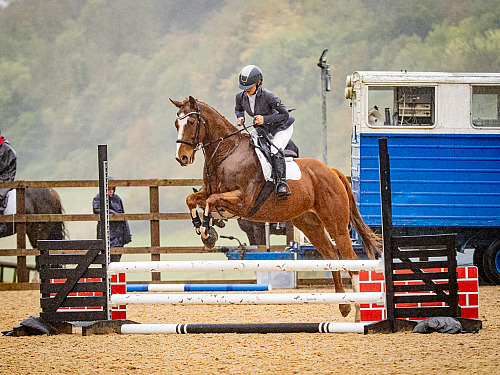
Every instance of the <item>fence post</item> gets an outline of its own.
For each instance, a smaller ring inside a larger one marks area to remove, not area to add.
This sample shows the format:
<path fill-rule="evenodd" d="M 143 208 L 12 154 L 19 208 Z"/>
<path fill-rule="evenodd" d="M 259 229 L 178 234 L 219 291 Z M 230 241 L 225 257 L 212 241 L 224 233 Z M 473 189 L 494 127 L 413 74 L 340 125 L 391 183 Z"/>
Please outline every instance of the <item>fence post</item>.
<path fill-rule="evenodd" d="M 386 302 L 387 320 L 389 324 L 389 328 L 391 332 L 396 332 L 395 318 L 393 280 L 392 261 L 393 257 L 392 240 L 393 233 L 392 214 L 391 182 L 390 175 L 390 167 L 388 150 L 387 145 L 387 138 L 379 138 L 379 165 L 380 187 L 381 203 L 382 229 L 383 245 L 385 269 L 386 293 Z"/>
<path fill-rule="evenodd" d="M 151 247 L 160 247 L 160 224 L 159 220 L 150 220 L 151 243 Z M 159 213 L 159 186 L 150 186 L 149 190 L 150 200 L 150 213 Z M 152 272 L 152 281 L 157 282 L 161 281 L 161 273 L 157 272 Z M 151 261 L 160 261 L 160 254 L 152 253 L 151 256 Z"/>
<path fill-rule="evenodd" d="M 29 282 L 29 272 L 27 268 L 26 256 L 17 256 L 17 266 L 16 271 L 17 275 L 17 279 L 19 283 L 25 283 Z M 15 222 L 17 237 L 17 249 L 26 249 L 26 221 L 22 222 Z M 25 187 L 20 187 L 16 189 L 16 209 L 17 215 L 26 215 L 25 204 Z"/>

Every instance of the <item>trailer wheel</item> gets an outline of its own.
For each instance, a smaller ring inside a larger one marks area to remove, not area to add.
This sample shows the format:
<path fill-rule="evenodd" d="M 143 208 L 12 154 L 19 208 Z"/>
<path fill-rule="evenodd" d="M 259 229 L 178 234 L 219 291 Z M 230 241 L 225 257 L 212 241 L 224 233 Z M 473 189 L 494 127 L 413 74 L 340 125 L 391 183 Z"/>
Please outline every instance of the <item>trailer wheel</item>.
<path fill-rule="evenodd" d="M 484 264 L 483 259 L 485 252 L 486 254 L 487 247 L 476 247 L 473 253 L 473 265 L 477 267 L 479 276 L 483 281 L 489 283 L 491 282 L 486 274 L 484 270 Z"/>
<path fill-rule="evenodd" d="M 500 285 L 500 238 L 491 244 L 486 251 L 483 256 L 483 260 L 484 270 L 489 280 L 495 284 Z"/>

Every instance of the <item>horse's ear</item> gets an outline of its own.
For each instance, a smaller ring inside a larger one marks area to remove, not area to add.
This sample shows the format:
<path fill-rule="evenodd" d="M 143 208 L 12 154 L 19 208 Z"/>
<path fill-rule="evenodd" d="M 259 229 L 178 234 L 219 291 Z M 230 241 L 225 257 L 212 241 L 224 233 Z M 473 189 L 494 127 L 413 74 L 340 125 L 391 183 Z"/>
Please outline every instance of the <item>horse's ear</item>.
<path fill-rule="evenodd" d="M 191 96 L 189 96 L 189 101 L 192 107 L 196 107 L 197 103 L 197 100 Z"/>
<path fill-rule="evenodd" d="M 173 100 L 170 97 L 169 99 L 172 103 L 173 104 L 177 107 L 180 108 L 182 106 L 182 102 L 177 101 Z"/>

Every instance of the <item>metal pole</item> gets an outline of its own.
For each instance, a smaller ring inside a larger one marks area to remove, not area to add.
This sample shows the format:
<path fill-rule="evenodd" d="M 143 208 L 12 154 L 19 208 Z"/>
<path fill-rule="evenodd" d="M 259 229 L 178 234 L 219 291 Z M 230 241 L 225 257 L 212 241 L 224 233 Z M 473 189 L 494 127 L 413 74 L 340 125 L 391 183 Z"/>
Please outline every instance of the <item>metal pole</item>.
<path fill-rule="evenodd" d="M 330 71 L 329 64 L 326 63 L 326 59 L 325 55 L 328 50 L 326 48 L 322 53 L 319 59 L 318 65 L 321 69 L 321 90 L 322 112 L 322 117 L 323 139 L 323 163 L 327 164 L 328 159 L 327 158 L 327 129 L 326 106 L 326 92 L 330 90 Z"/>
<path fill-rule="evenodd" d="M 327 130 L 326 109 L 326 92 L 324 89 L 324 69 L 322 69 L 321 72 L 322 90 L 321 94 L 322 106 L 322 113 L 323 145 L 323 163 L 327 165 Z"/>
<path fill-rule="evenodd" d="M 265 224 L 265 231 L 266 247 L 266 251 L 269 252 L 270 252 L 270 224 L 271 223 L 267 222 Z"/>
<path fill-rule="evenodd" d="M 107 149 L 107 145 L 98 145 L 98 160 L 99 182 L 100 206 L 100 239 L 104 241 L 105 245 L 104 254 L 105 252 L 105 267 L 107 271 L 110 263 L 110 246 L 109 223 L 109 208 L 108 185 L 108 170 Z M 107 297 L 106 308 L 108 315 L 108 320 L 111 320 L 111 306 L 110 302 L 111 294 L 111 287 L 109 277 L 109 275 L 106 275 L 106 281 Z"/>

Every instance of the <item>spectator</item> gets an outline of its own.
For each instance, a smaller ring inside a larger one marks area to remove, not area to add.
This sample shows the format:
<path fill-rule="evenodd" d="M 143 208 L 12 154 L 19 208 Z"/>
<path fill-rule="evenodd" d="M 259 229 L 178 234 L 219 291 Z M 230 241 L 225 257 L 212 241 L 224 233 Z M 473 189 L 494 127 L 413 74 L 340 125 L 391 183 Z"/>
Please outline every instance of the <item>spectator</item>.
<path fill-rule="evenodd" d="M 15 177 L 16 172 L 17 160 L 15 151 L 11 147 L 8 141 L 2 136 L 0 136 L 0 181 L 13 181 Z M 11 188 L 0 188 L 0 214 L 4 214 L 3 213 L 7 205 L 7 195 L 10 189 Z M 0 223 L 0 238 L 10 234 L 8 228 L 7 223 Z"/>
<path fill-rule="evenodd" d="M 121 247 L 131 242 L 131 233 L 127 221 L 109 221 L 110 231 L 110 247 Z M 117 213 L 125 213 L 122 200 L 115 192 L 116 187 L 108 187 L 109 205 L 109 210 L 110 214 Z M 94 214 L 100 214 L 100 194 L 98 193 L 93 200 L 93 210 Z M 100 238 L 100 226 L 98 222 L 97 229 L 97 238 Z M 119 257 L 113 257 L 113 261 L 119 261 L 121 257 L 121 254 L 115 254 Z M 113 177 L 108 177 L 108 180 L 113 180 Z"/>

